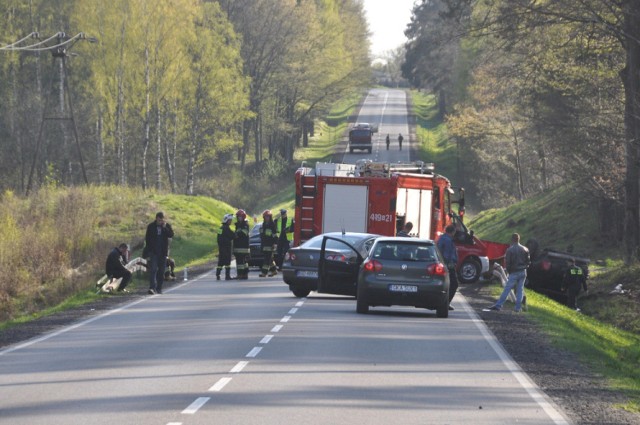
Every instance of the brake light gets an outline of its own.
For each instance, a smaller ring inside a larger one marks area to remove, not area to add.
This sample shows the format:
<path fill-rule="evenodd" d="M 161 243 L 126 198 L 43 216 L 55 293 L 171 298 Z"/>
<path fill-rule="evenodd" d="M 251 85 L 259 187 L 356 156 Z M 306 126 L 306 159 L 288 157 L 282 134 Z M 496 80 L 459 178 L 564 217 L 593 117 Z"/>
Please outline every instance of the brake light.
<path fill-rule="evenodd" d="M 547 260 L 543 260 L 545 261 L 542 261 L 541 266 L 544 271 L 549 271 L 551 268 L 551 262 Z"/>
<path fill-rule="evenodd" d="M 432 264 L 427 267 L 427 272 L 429 275 L 438 276 L 445 276 L 447 272 L 447 270 L 443 264 L 441 263 L 435 263 L 437 264 Z"/>
<path fill-rule="evenodd" d="M 325 258 L 328 260 L 334 261 L 345 262 L 347 261 L 347 259 L 344 255 L 340 254 L 327 254 Z"/>
<path fill-rule="evenodd" d="M 364 268 L 366 271 L 373 272 L 380 272 L 382 269 L 382 263 L 376 260 L 370 260 L 364 263 Z"/>

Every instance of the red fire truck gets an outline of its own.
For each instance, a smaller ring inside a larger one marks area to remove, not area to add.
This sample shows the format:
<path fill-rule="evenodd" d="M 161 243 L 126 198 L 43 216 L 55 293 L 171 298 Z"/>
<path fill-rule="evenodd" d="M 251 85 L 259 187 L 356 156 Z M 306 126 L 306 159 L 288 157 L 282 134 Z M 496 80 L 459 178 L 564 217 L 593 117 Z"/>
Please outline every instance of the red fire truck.
<path fill-rule="evenodd" d="M 297 170 L 295 177 L 296 191 L 294 247 L 316 235 L 336 231 L 364 232 L 392 236 L 408 221 L 413 223 L 412 236 L 436 240 L 448 224 L 454 224 L 456 228 L 455 240 L 459 256 L 458 271 L 461 282 L 469 283 L 477 281 L 482 274 L 489 272 L 491 262 L 503 259 L 507 245 L 478 239 L 463 223 L 464 207 L 464 189 L 459 189 L 456 193 L 448 179 L 435 173 L 433 164 L 418 162 L 407 164 L 376 163 L 369 160 L 361 160 L 354 164 L 319 163 L 313 168 L 303 166 Z M 458 204 L 458 212 L 452 211 L 452 204 Z"/>

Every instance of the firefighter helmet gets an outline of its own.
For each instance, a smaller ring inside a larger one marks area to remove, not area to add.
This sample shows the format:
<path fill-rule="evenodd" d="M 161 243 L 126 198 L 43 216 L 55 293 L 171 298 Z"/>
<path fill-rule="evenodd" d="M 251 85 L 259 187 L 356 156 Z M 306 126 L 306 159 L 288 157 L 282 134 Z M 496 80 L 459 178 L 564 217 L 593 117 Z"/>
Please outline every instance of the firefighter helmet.
<path fill-rule="evenodd" d="M 263 219 L 266 219 L 268 217 L 272 217 L 272 214 L 270 210 L 266 210 L 264 211 L 263 211 L 262 215 Z"/>
<path fill-rule="evenodd" d="M 237 210 L 236 214 L 235 214 L 238 219 L 239 220 L 244 221 L 246 218 L 246 212 L 242 209 L 238 209 L 240 210 Z"/>
<path fill-rule="evenodd" d="M 222 223 L 226 223 L 231 221 L 232 220 L 234 215 L 231 213 L 227 214 L 225 214 L 223 218 Z"/>

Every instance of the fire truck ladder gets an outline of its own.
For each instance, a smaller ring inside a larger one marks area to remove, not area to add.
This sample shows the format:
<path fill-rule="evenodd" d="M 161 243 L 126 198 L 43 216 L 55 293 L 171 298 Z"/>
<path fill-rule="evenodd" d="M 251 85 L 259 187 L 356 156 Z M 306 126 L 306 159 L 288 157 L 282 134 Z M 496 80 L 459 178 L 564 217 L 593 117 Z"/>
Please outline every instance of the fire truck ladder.
<path fill-rule="evenodd" d="M 313 237 L 315 235 L 314 226 L 314 202 L 317 192 L 317 175 L 305 175 L 301 177 L 302 179 L 302 190 L 300 228 L 300 242 L 301 244 Z"/>

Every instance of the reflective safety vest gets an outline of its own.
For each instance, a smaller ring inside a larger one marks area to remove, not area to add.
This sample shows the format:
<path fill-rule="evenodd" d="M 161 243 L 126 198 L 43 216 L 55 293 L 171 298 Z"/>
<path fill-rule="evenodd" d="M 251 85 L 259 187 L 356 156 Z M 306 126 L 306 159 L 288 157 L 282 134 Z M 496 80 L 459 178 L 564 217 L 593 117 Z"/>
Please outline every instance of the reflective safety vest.
<path fill-rule="evenodd" d="M 283 222 L 282 217 L 278 219 L 277 218 L 276 222 L 278 234 L 279 234 L 281 238 L 283 235 L 286 236 L 286 239 L 291 242 L 293 239 L 293 233 L 291 229 L 287 218 L 287 223 L 285 223 L 285 227 L 283 230 L 282 226 Z"/>

